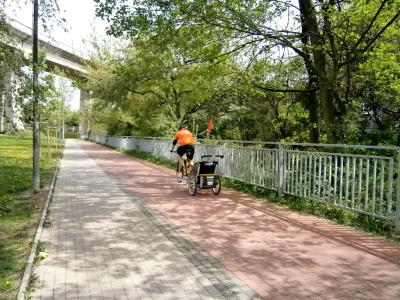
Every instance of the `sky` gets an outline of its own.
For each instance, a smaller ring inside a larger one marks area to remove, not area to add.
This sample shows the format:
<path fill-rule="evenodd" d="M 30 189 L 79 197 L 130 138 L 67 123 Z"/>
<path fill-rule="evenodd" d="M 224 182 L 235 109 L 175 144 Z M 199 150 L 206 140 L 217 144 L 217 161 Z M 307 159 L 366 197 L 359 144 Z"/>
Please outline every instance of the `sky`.
<path fill-rule="evenodd" d="M 53 38 L 57 41 L 81 51 L 85 52 L 85 46 L 83 42 L 84 39 L 89 39 L 91 34 L 93 33 L 93 28 L 92 24 L 95 24 L 96 35 L 104 34 L 107 23 L 98 18 L 95 18 L 95 2 L 92 0 L 57 0 L 58 4 L 62 12 L 61 17 L 66 17 L 68 32 L 64 32 L 62 28 L 55 26 L 51 36 Z M 33 6 L 29 1 L 27 6 L 23 4 L 18 9 L 15 5 L 5 10 L 9 17 L 31 28 L 32 26 L 32 18 Z M 79 92 L 76 88 L 74 95 L 70 102 L 70 105 L 73 110 L 79 109 Z M 39 22 L 39 32 L 44 33 L 43 28 Z M 23 3 L 23 0 L 18 1 Z"/>

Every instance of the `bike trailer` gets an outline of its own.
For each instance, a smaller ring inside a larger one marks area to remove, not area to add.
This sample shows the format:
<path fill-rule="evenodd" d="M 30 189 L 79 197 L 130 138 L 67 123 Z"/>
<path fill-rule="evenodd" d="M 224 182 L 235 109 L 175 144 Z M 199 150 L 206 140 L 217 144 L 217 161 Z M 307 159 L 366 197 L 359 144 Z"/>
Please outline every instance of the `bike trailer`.
<path fill-rule="evenodd" d="M 216 168 L 218 164 L 218 161 L 204 161 L 204 157 L 215 157 L 220 159 L 224 157 L 223 155 L 201 155 L 202 160 L 195 163 L 190 174 L 188 178 L 188 187 L 190 195 L 194 196 L 197 188 L 204 189 L 210 188 L 216 196 L 221 192 L 221 185 L 220 178 L 216 172 Z"/>
<path fill-rule="evenodd" d="M 214 161 L 200 161 L 202 162 L 198 162 L 199 166 L 196 185 L 200 187 L 201 188 L 210 188 L 215 187 L 216 183 L 217 175 L 215 171 L 218 162 Z"/>

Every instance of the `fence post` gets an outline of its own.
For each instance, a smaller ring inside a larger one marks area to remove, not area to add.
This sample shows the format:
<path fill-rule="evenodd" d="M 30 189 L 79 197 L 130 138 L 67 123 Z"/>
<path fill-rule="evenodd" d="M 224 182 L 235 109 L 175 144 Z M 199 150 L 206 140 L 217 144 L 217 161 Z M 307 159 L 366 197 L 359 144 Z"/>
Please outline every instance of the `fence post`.
<path fill-rule="evenodd" d="M 279 144 L 278 159 L 278 197 L 281 197 L 283 193 L 284 179 L 284 167 L 285 169 L 284 162 L 284 146 L 283 144 Z"/>
<path fill-rule="evenodd" d="M 398 154 L 397 179 L 397 189 L 396 206 L 395 225 L 395 235 L 400 235 L 400 150 L 399 149 Z"/>
<path fill-rule="evenodd" d="M 151 153 L 157 157 L 159 156 L 157 152 L 157 150 L 155 146 L 156 142 L 155 144 L 155 140 L 157 139 L 153 138 L 151 143 L 150 144 L 150 145 L 152 149 Z"/>
<path fill-rule="evenodd" d="M 225 178 L 226 170 L 226 162 L 227 158 L 226 147 L 226 143 L 225 141 L 222 145 L 221 150 L 222 150 L 220 154 L 225 156 L 225 159 L 220 160 L 221 164 L 222 164 L 221 171 L 223 180 Z"/>

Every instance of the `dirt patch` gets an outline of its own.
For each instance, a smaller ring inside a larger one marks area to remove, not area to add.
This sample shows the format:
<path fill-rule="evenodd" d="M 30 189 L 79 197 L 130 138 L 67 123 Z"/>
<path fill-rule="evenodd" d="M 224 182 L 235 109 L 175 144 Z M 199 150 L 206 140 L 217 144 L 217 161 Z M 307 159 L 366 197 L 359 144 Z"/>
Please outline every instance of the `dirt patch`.
<path fill-rule="evenodd" d="M 35 193 L 33 190 L 25 191 L 24 194 L 28 196 L 32 205 L 37 205 L 37 208 L 33 214 L 31 220 L 25 224 L 26 229 L 27 231 L 27 235 L 30 237 L 34 237 L 35 234 L 37 230 L 40 220 L 46 201 L 49 192 L 49 188 L 45 188 L 47 189 L 42 189 Z"/>
<path fill-rule="evenodd" d="M 15 196 L 15 197 L 26 198 L 34 198 L 43 197 L 47 197 L 49 189 L 50 188 L 43 188 L 45 189 L 41 189 L 35 193 L 34 190 L 27 190 L 20 193 Z"/>

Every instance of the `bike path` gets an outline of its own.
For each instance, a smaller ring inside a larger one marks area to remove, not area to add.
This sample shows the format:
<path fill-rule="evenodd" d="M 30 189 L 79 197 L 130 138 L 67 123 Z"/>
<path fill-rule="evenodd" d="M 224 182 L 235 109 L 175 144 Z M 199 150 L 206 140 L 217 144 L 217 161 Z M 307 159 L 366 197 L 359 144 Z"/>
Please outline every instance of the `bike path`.
<path fill-rule="evenodd" d="M 263 202 L 238 192 L 223 188 L 220 195 L 214 196 L 210 190 L 201 190 L 193 198 L 189 195 L 185 185 L 177 183 L 173 171 L 122 154 L 90 142 L 80 140 L 68 143 L 67 150 L 73 143 L 77 143 L 104 173 L 101 183 L 88 197 L 84 197 L 87 206 L 82 213 L 94 206 L 107 208 L 111 211 L 121 205 L 110 199 L 99 199 L 100 189 L 107 185 L 106 181 L 110 179 L 111 188 L 119 188 L 129 195 L 132 202 L 140 201 L 156 215 L 155 219 L 160 218 L 185 236 L 185 240 L 204 251 L 204 255 L 221 267 L 227 269 L 223 276 L 214 273 L 217 269 L 208 264 L 197 266 L 202 260 L 192 256 L 188 258 L 196 267 L 226 299 L 258 298 L 257 294 L 265 299 L 400 299 L 400 280 L 399 246 L 389 242 L 319 219 L 297 213 L 285 208 Z M 111 235 L 120 237 L 120 256 L 126 256 L 125 236 L 134 235 L 140 232 L 140 226 L 112 227 Z M 256 292 L 252 295 L 238 294 L 237 287 L 225 285 L 226 279 L 230 276 L 232 282 L 238 280 L 240 286 L 248 288 Z M 98 221 L 97 227 L 107 228 L 110 215 L 103 215 Z M 185 246 L 177 248 L 184 254 L 190 255 L 193 251 Z M 135 270 L 131 270 L 132 265 L 125 265 L 128 273 L 134 276 Z M 164 263 L 164 257 L 160 256 L 156 263 Z M 123 221 L 128 222 L 132 217 L 128 214 Z M 161 232 L 169 231 L 160 224 Z M 118 198 L 118 190 L 111 193 Z M 85 227 L 88 223 L 84 221 L 80 226 Z M 76 162 L 74 167 L 79 167 L 80 163 Z M 183 298 L 190 299 L 188 293 Z M 90 159 L 84 158 L 85 164 Z M 149 242 L 145 241 L 141 245 L 145 245 Z"/>
<path fill-rule="evenodd" d="M 132 191 L 115 176 L 90 156 L 91 152 L 80 148 L 84 143 L 68 139 L 57 178 L 48 220 L 52 225 L 44 228 L 40 241 L 48 244 L 46 251 L 50 255 L 34 270 L 39 279 L 38 289 L 31 295 L 33 299 L 170 299 L 261 299 L 258 295 L 236 276 L 229 271 L 144 200 L 141 196 Z"/>

